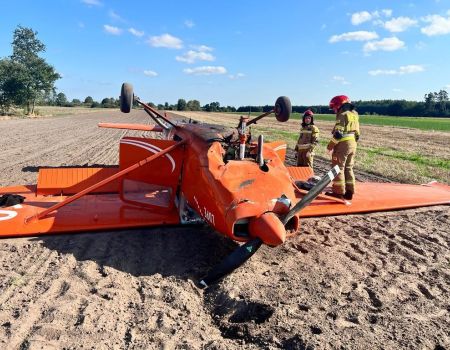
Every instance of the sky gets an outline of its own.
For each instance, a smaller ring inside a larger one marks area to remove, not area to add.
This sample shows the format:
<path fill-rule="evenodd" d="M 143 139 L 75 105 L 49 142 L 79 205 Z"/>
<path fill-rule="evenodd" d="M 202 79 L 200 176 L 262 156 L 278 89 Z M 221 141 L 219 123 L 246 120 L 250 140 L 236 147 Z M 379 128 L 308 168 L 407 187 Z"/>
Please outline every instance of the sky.
<path fill-rule="evenodd" d="M 422 101 L 425 93 L 442 89 L 450 90 L 450 0 L 375 1 L 363 0 L 356 1 L 245 0 L 146 1 L 120 0 L 0 0 L 0 58 L 11 55 L 12 32 L 19 25 L 38 31 L 38 37 L 47 47 L 42 55 L 63 77 L 55 83 L 59 92 L 64 92 L 69 100 L 89 96 L 100 101 L 105 97 L 119 97 L 122 81 L 131 83 L 137 96 L 146 102 L 175 104 L 179 98 L 199 100 L 202 105 L 215 101 L 232 106 L 273 104 L 278 96 L 288 96 L 294 105 L 327 104 L 333 96 L 344 94 L 355 100 L 400 99 Z"/>

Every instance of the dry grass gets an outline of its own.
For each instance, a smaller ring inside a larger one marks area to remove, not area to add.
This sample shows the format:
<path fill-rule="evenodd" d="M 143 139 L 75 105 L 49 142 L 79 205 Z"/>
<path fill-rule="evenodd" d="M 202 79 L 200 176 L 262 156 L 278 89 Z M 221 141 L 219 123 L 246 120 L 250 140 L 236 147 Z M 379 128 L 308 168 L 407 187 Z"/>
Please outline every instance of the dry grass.
<path fill-rule="evenodd" d="M 24 110 L 19 108 L 13 109 L 9 116 L 0 116 L 0 120 L 5 120 L 19 118 L 40 118 L 44 117 L 57 116 L 74 115 L 92 113 L 100 111 L 111 110 L 117 110 L 115 109 L 94 108 L 84 107 L 70 107 L 48 106 L 36 106 L 35 108 L 34 115 L 28 116 L 24 114 Z"/>

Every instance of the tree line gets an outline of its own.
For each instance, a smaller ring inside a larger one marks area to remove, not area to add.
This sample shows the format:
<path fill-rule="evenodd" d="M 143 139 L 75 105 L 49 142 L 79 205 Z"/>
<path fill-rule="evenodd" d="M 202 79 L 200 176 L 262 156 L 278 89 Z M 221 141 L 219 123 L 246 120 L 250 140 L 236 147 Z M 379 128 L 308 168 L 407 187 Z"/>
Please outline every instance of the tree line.
<path fill-rule="evenodd" d="M 76 99 L 69 100 L 64 93 L 61 92 L 57 93 L 51 93 L 37 102 L 38 105 L 53 106 L 76 107 L 107 108 L 120 108 L 120 100 L 112 97 L 102 99 L 101 102 L 95 101 L 91 96 L 87 96 L 84 100 Z M 177 104 L 170 104 L 166 102 L 163 104 L 156 104 L 152 102 L 147 102 L 148 105 L 159 110 L 182 111 L 196 111 L 219 112 L 236 112 L 236 108 L 232 106 L 220 106 L 220 102 L 212 102 L 202 106 L 198 100 L 191 100 L 187 101 L 184 99 L 178 99 Z"/>
<path fill-rule="evenodd" d="M 424 95 L 424 101 L 389 100 L 352 101 L 360 114 L 369 115 L 407 116 L 420 117 L 450 117 L 450 105 L 449 96 L 446 90 L 441 90 L 437 92 L 431 92 Z M 314 105 L 312 106 L 304 105 L 292 106 L 293 112 L 301 113 L 310 108 L 314 113 L 323 114 L 327 114 L 332 113 L 327 105 Z M 266 112 L 272 110 L 274 106 L 268 105 L 263 106 L 242 106 L 237 108 L 237 112 L 248 113 L 249 111 L 256 112 Z"/>
<path fill-rule="evenodd" d="M 446 117 L 450 117 L 450 105 L 448 93 L 443 89 L 438 92 L 431 92 L 425 95 L 423 102 L 400 100 L 389 100 L 355 101 L 354 103 L 359 113 L 365 115 L 413 116 Z M 150 106 L 159 110 L 182 111 L 230 112 L 238 112 L 242 113 L 255 112 L 263 113 L 273 109 L 273 105 L 255 106 L 242 106 L 237 108 L 233 106 L 220 106 L 220 102 L 212 102 L 202 106 L 198 100 L 192 100 L 178 99 L 177 104 L 170 104 L 166 102 L 163 104 L 156 104 L 148 101 Z M 94 101 L 90 95 L 82 101 L 75 99 L 69 102 L 64 93 L 50 94 L 48 98 L 41 101 L 38 103 L 44 105 L 74 107 L 80 106 L 98 108 L 119 108 L 120 104 L 119 99 L 112 98 L 105 98 L 100 102 Z M 310 108 L 314 113 L 323 114 L 327 114 L 332 113 L 327 105 L 316 105 L 310 106 L 304 105 L 292 106 L 293 112 L 301 113 Z"/>

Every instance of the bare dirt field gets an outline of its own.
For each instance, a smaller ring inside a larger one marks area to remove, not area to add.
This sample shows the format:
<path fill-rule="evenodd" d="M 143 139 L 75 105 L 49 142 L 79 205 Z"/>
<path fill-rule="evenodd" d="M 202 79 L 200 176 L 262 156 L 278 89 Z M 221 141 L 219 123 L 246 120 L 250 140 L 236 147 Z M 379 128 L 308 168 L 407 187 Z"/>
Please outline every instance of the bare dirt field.
<path fill-rule="evenodd" d="M 395 212 L 308 219 L 302 221 L 299 235 L 277 248 L 262 247 L 247 263 L 217 285 L 201 291 L 193 283 L 207 270 L 235 248 L 236 244 L 220 236 L 207 227 L 169 227 L 98 233 L 89 233 L 0 240 L 0 349 L 266 349 L 450 349 L 450 211 L 448 205 Z M 117 164 L 118 139 L 124 135 L 140 135 L 144 133 L 97 129 L 96 124 L 101 121 L 120 122 L 148 122 L 144 112 L 135 111 L 128 115 L 106 110 L 92 114 L 28 120 L 22 119 L 0 121 L 0 186 L 35 183 L 39 166 Z M 358 180 L 391 181 L 382 174 L 357 171 Z M 328 168 L 326 160 L 318 160 L 318 173 Z M 282 128 L 267 120 L 267 127 Z M 366 134 L 366 142 L 378 142 Z M 284 128 L 298 128 L 289 122 Z M 293 155 L 289 149 L 288 158 L 291 163 Z M 197 115 L 199 119 L 210 120 L 203 115 Z M 448 146 L 443 157 L 448 157 Z"/>

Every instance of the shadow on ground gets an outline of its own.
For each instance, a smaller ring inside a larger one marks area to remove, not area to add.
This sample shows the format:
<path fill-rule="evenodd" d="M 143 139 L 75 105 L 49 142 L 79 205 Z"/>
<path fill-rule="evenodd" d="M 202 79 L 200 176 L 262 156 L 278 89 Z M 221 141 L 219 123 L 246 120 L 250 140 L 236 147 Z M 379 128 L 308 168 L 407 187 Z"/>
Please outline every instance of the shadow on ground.
<path fill-rule="evenodd" d="M 43 236 L 32 240 L 43 242 L 43 246 L 60 254 L 71 254 L 79 261 L 95 261 L 101 269 L 107 266 L 137 277 L 153 275 L 158 273 L 165 277 L 172 276 L 185 280 L 190 279 L 196 281 L 200 278 L 211 268 L 237 247 L 236 243 L 216 233 L 210 228 L 202 226 L 191 226 L 187 227 L 173 226 L 167 227 L 118 231 L 68 234 L 53 236 Z"/>

